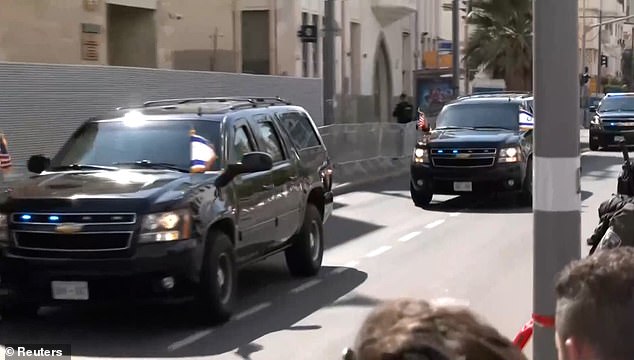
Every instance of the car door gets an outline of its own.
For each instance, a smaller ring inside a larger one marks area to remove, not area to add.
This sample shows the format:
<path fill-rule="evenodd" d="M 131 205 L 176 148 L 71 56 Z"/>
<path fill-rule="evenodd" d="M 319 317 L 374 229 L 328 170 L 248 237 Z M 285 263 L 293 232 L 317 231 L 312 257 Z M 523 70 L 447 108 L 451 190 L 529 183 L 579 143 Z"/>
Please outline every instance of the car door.
<path fill-rule="evenodd" d="M 275 240 L 272 246 L 277 246 L 289 238 L 296 232 L 298 224 L 299 202 L 290 194 L 293 194 L 293 187 L 296 183 L 298 179 L 297 167 L 294 162 L 299 160 L 296 153 L 290 152 L 283 141 L 271 115 L 267 114 L 254 115 L 254 126 L 257 126 L 258 141 L 261 148 L 272 156 L 273 160 L 272 177 L 273 184 L 275 188 L 275 198 L 274 202 L 276 231 L 276 235 Z"/>
<path fill-rule="evenodd" d="M 272 184 L 272 175 L 271 171 L 238 175 L 233 181 L 237 203 L 236 213 L 239 234 L 237 254 L 241 261 L 247 261 L 261 254 L 265 249 L 266 243 L 272 241 L 275 233 L 275 221 L 270 219 L 270 214 L 274 213 L 273 207 L 274 188 Z M 249 152 L 258 151 L 257 143 L 247 120 L 241 119 L 234 122 L 228 154 L 228 162 L 233 163 L 240 162 L 244 154 Z"/>

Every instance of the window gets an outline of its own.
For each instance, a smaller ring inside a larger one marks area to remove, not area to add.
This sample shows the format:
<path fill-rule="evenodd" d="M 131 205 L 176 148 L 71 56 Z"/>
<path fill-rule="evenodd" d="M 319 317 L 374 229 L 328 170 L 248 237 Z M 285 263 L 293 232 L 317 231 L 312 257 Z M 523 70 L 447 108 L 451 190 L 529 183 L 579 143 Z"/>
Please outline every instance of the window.
<path fill-rule="evenodd" d="M 273 126 L 272 122 L 268 121 L 259 121 L 258 125 L 262 139 L 264 142 L 264 151 L 270 154 L 274 162 L 283 161 L 285 157 L 282 148 L 281 142 Z"/>
<path fill-rule="evenodd" d="M 302 76 L 304 77 L 308 77 L 309 75 L 309 44 L 306 42 L 302 42 Z M 308 25 L 308 13 L 304 12 L 302 12 L 302 25 Z"/>
<path fill-rule="evenodd" d="M 190 168 L 190 143 L 189 132 L 192 127 L 196 130 L 197 134 L 207 139 L 210 143 L 218 157 L 222 154 L 220 128 L 219 122 L 203 120 L 194 120 L 188 121 L 176 120 L 145 121 L 132 125 L 122 120 L 118 121 L 89 122 L 79 128 L 71 137 L 52 161 L 53 167 L 75 164 L 85 164 L 111 166 L 116 163 L 132 163 L 145 160 L 155 163 L 169 163 L 186 170 Z M 210 170 L 220 170 L 220 159 L 218 159 Z"/>
<path fill-rule="evenodd" d="M 236 128 L 235 133 L 233 144 L 233 151 L 231 160 L 234 162 L 238 162 L 242 160 L 243 155 L 254 150 L 247 130 L 244 126 L 240 126 Z"/>
<path fill-rule="evenodd" d="M 280 114 L 280 125 L 287 131 L 293 142 L 299 149 L 303 149 L 321 145 L 319 140 L 313 128 L 309 118 L 304 114 L 297 112 L 286 113 Z"/>

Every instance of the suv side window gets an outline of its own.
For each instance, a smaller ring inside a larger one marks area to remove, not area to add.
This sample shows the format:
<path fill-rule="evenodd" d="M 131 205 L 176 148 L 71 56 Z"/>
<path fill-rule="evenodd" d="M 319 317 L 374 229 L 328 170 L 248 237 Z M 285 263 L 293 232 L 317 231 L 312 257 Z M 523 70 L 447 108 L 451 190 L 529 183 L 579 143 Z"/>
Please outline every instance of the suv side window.
<path fill-rule="evenodd" d="M 304 149 L 321 145 L 320 141 L 316 134 L 309 118 L 304 113 L 294 111 L 279 114 L 279 123 L 286 131 L 298 149 Z"/>
<path fill-rule="evenodd" d="M 267 118 L 263 116 L 256 117 L 258 130 L 264 143 L 263 142 L 264 151 L 270 154 L 272 158 L 274 163 L 285 160 L 283 148 L 280 138 L 276 131 L 272 121 Z"/>
<path fill-rule="evenodd" d="M 245 125 L 241 125 L 235 128 L 235 132 L 232 149 L 231 161 L 236 162 L 241 161 L 242 157 L 245 153 L 252 152 L 254 151 L 254 147 L 250 137 L 247 129 Z"/>

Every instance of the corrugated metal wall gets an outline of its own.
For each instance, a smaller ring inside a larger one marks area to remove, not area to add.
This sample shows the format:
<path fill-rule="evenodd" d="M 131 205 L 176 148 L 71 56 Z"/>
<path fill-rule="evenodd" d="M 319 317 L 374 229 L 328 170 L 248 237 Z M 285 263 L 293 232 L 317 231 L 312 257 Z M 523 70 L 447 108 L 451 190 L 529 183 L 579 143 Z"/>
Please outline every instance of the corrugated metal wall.
<path fill-rule="evenodd" d="M 0 63 L 0 128 L 8 137 L 10 153 L 18 165 L 24 165 L 29 156 L 35 154 L 53 155 L 77 126 L 90 117 L 106 113 L 119 106 L 138 104 L 146 100 L 179 97 L 230 96 L 244 95 L 253 96 L 279 96 L 306 108 L 314 118 L 319 127 L 323 123 L 322 106 L 322 87 L 320 79 L 312 79 L 221 73 L 93 66 Z"/>

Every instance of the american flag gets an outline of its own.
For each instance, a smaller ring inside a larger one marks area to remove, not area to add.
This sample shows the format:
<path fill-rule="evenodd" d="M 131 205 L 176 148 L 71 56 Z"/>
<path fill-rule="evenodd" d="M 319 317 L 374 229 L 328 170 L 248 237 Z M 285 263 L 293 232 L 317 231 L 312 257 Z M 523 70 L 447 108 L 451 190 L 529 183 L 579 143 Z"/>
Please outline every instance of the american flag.
<path fill-rule="evenodd" d="M 427 120 L 426 120 L 424 112 L 420 111 L 419 112 L 419 116 L 417 124 L 417 128 L 421 130 L 422 130 L 426 129 L 427 125 Z"/>
<path fill-rule="evenodd" d="M 0 169 L 6 169 L 11 167 L 12 163 L 11 157 L 8 151 L 8 145 L 6 139 L 4 135 L 0 133 Z"/>

